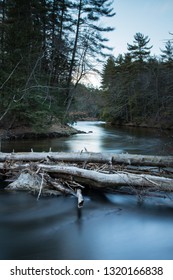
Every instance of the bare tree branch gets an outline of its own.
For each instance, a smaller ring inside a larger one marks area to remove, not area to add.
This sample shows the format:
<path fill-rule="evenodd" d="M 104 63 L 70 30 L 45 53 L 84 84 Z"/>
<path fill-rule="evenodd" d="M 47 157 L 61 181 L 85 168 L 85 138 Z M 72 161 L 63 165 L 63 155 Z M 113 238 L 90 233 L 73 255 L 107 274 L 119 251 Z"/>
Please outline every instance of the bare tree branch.
<path fill-rule="evenodd" d="M 18 62 L 8 77 L 1 86 L 0 89 L 3 89 L 4 86 L 10 79 L 19 65 L 23 59 L 23 58 L 22 56 L 19 62 Z"/>

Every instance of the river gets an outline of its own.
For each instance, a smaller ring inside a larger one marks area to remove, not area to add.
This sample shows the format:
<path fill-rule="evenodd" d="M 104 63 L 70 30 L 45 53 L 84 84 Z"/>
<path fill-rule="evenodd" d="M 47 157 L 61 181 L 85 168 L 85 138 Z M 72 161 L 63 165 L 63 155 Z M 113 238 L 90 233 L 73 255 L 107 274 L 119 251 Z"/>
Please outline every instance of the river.
<path fill-rule="evenodd" d="M 104 194 L 93 192 L 88 193 L 85 197 L 85 201 L 84 206 L 81 210 L 77 209 L 76 199 L 73 197 L 41 197 L 38 201 L 34 195 L 23 192 L 9 192 L 1 188 L 0 193 L 0 259 L 66 259 L 71 260 L 75 259 L 88 260 L 96 259 L 100 260 L 105 259 L 125 259 L 130 260 L 139 259 L 173 259 L 173 202 L 168 198 L 164 199 L 156 198 L 146 198 L 143 202 L 139 202 L 135 196 L 114 194 Z M 74 127 L 90 133 L 74 135 L 67 138 L 63 138 L 42 140 L 35 141 L 31 140 L 9 141 L 2 142 L 2 152 L 21 151 L 30 151 L 31 147 L 34 151 L 48 151 L 50 147 L 54 151 L 84 151 L 126 153 L 160 155 L 169 155 L 173 154 L 173 139 L 171 133 L 162 133 L 158 130 L 152 130 L 129 128 L 107 128 L 103 122 L 78 122 Z"/>

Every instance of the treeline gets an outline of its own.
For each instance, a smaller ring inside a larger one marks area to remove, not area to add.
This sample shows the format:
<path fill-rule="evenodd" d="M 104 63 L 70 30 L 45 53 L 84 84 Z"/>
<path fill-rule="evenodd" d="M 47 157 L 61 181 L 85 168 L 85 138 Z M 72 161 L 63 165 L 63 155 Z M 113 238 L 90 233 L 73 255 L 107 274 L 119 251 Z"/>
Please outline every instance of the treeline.
<path fill-rule="evenodd" d="M 70 118 L 72 122 L 74 122 L 80 120 L 90 120 L 101 119 L 102 117 L 102 102 L 103 100 L 102 95 L 102 91 L 94 86 L 82 84 L 80 84 L 76 87 L 74 99 L 70 109 Z"/>
<path fill-rule="evenodd" d="M 67 122 L 70 108 L 74 95 L 74 91 L 81 80 L 89 71 L 93 70 L 96 63 L 106 56 L 106 52 L 110 49 L 106 45 L 107 40 L 104 36 L 104 34 L 114 29 L 110 27 L 103 27 L 100 20 L 106 17 L 113 17 L 114 13 L 112 7 L 112 2 L 109 0 L 24 0 L 0 0 L 0 128 L 4 127 L 7 129 L 20 125 L 34 126 L 38 129 L 50 124 L 56 119 L 62 122 Z"/>
<path fill-rule="evenodd" d="M 102 97 L 104 101 L 102 107 L 102 118 L 115 124 L 125 124 L 130 123 L 135 125 L 152 126 L 167 128 L 173 128 L 173 44 L 171 40 L 169 40 L 165 43 L 165 47 L 161 51 L 160 57 L 152 57 L 150 53 L 152 46 L 149 45 L 150 39 L 146 36 L 140 33 L 135 33 L 133 44 L 127 44 L 127 48 L 128 52 L 115 58 L 116 57 L 110 56 L 104 65 L 102 73 Z"/>
<path fill-rule="evenodd" d="M 97 117 L 115 123 L 124 123 L 159 125 L 169 127 L 173 126 L 173 48 L 171 40 L 167 41 L 160 57 L 154 57 L 150 56 L 151 47 L 149 38 L 140 33 L 135 34 L 133 44 L 128 44 L 128 52 L 117 57 L 109 56 L 111 48 L 107 47 L 105 33 L 112 31 L 112 27 L 103 27 L 102 22 L 107 17 L 113 17 L 112 1 L 107 0 L 0 0 L 0 128 L 9 129 L 18 126 L 31 126 L 37 129 L 43 129 L 57 120 L 65 123 L 79 117 L 73 112 L 78 112 L 89 117 Z M 82 78 L 95 69 L 99 61 L 105 62 L 102 72 L 102 84 L 100 90 L 81 84 Z"/>

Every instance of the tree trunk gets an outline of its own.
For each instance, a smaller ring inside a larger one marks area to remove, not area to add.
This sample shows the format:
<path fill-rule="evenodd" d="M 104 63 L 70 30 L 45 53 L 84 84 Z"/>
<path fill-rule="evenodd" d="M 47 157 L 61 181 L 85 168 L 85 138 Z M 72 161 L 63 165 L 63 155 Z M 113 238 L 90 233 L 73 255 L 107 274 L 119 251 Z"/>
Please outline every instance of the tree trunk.
<path fill-rule="evenodd" d="M 118 164 L 129 165 L 142 166 L 146 166 L 167 167 L 173 167 L 173 156 L 153 156 L 147 155 L 125 154 L 103 153 L 78 152 L 74 153 L 54 152 L 44 153 L 46 152 L 37 153 L 39 152 L 32 152 L 26 153 L 0 153 L 0 162 L 17 161 L 42 161 L 49 162 L 47 161 L 58 162 L 62 162 L 85 163 L 99 163 Z M 0 164 L 0 169 L 4 168 L 3 164 Z"/>
<path fill-rule="evenodd" d="M 67 82 L 67 93 L 66 106 L 65 119 L 69 111 L 73 98 L 73 92 L 72 94 L 71 91 L 71 87 L 72 75 L 75 64 L 75 60 L 76 56 L 78 42 L 79 36 L 80 23 L 81 19 L 82 5 L 82 0 L 80 0 L 79 3 L 78 9 L 78 13 L 76 27 L 75 37 L 74 44 L 72 51 L 72 57 L 71 59 L 69 72 Z M 69 94 L 71 93 L 71 95 Z"/>
<path fill-rule="evenodd" d="M 72 166 L 62 165 L 58 165 L 36 164 L 37 169 L 36 174 L 40 170 L 48 173 L 55 174 L 59 177 L 68 180 L 72 180 L 76 182 L 81 183 L 84 185 L 101 189 L 108 188 L 118 188 L 122 186 L 127 186 L 133 188 L 138 188 L 140 189 L 149 188 L 153 190 L 164 191 L 173 191 L 173 179 L 164 177 L 150 175 L 142 174 L 135 174 L 124 172 L 117 172 L 114 174 L 108 174 L 102 173 L 92 170 L 88 170 Z M 7 169 L 6 170 L 10 169 L 12 171 L 18 171 L 24 169 L 30 168 L 31 164 L 19 164 L 14 164 L 9 165 L 3 167 Z M 4 164 L 0 163 L 0 167 L 2 168 Z"/>

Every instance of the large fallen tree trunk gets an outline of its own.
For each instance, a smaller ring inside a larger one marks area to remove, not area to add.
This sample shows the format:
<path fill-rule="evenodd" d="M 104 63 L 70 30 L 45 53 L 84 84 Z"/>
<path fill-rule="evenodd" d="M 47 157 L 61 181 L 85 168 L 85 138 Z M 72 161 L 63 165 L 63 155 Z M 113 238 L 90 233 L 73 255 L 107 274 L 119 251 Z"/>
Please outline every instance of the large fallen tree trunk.
<path fill-rule="evenodd" d="M 15 174 L 15 179 L 8 185 L 7 189 L 22 189 L 29 190 L 37 194 L 39 198 L 41 194 L 52 194 L 50 195 L 69 194 L 75 196 L 78 201 L 78 207 L 82 207 L 83 203 L 82 188 L 93 188 L 105 191 L 118 191 L 122 192 L 128 189 L 128 193 L 136 193 L 139 195 L 146 195 L 155 192 L 173 192 L 173 175 L 172 171 L 173 167 L 173 157 L 137 155 L 122 154 L 102 153 L 56 153 L 52 152 L 46 153 L 37 153 L 32 152 L 28 153 L 0 153 L 0 167 L 1 173 L 11 179 Z M 151 169 L 145 169 L 146 166 L 157 168 L 157 172 L 151 172 Z M 164 167 L 164 171 L 159 172 L 161 167 Z M 142 168 L 137 171 L 137 167 Z"/>
<path fill-rule="evenodd" d="M 0 153 L 0 162 L 11 161 L 46 161 L 69 162 L 77 162 L 90 163 L 88 162 L 97 163 L 122 164 L 129 165 L 152 166 L 162 167 L 166 167 L 173 166 L 173 156 L 154 156 L 146 155 L 126 154 L 104 153 L 95 153 L 85 152 L 69 153 L 47 152 L 49 153 L 41 152 L 42 153 L 34 152 L 29 152 L 27 153 Z"/>
<path fill-rule="evenodd" d="M 129 186 L 139 188 L 150 188 L 157 189 L 161 191 L 173 191 L 173 179 L 164 177 L 150 175 L 142 174 L 135 174 L 124 172 L 116 172 L 116 174 L 108 174 L 102 173 L 92 170 L 88 170 L 72 166 L 61 165 L 57 165 L 37 164 L 35 167 L 37 166 L 38 170 L 43 172 L 52 173 L 64 178 L 73 180 L 77 182 L 82 183 L 85 185 L 88 185 L 99 188 L 103 188 L 112 187 L 112 188 L 124 186 Z M 31 164 L 13 164 L 6 168 L 15 171 L 25 169 L 29 169 Z M 2 166 L 1 162 L 0 166 Z"/>

